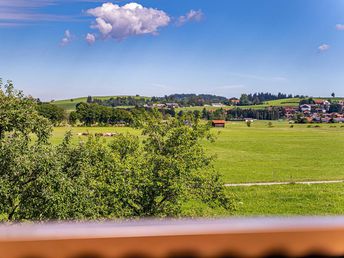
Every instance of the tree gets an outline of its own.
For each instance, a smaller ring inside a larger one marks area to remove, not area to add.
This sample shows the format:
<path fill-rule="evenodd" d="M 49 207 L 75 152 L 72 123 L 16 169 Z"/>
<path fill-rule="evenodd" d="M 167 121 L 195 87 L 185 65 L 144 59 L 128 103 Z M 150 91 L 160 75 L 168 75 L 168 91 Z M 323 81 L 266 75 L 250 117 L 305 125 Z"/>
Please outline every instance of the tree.
<path fill-rule="evenodd" d="M 35 133 L 40 141 L 47 141 L 52 130 L 52 128 L 48 120 L 44 117 L 40 116 L 37 110 L 37 105 L 36 101 L 32 97 L 28 97 L 24 96 L 22 92 L 15 90 L 12 82 L 8 81 L 4 86 L 0 79 L 0 139 L 4 138 L 6 132 L 16 133 L 19 132 L 27 136 L 28 137 L 30 133 Z"/>
<path fill-rule="evenodd" d="M 335 98 L 335 94 L 334 92 L 330 95 L 334 98 Z"/>
<path fill-rule="evenodd" d="M 69 124 L 73 126 L 77 123 L 78 120 L 78 116 L 76 112 L 74 111 L 70 112 L 70 113 L 68 117 L 68 120 Z"/>
<path fill-rule="evenodd" d="M 92 96 L 88 96 L 87 99 L 87 101 L 85 102 L 89 103 L 93 103 L 93 97 Z"/>
<path fill-rule="evenodd" d="M 4 133 L 0 141 L 0 220 L 9 221 L 35 220 L 88 219 L 102 219 L 148 217 L 179 217 L 186 213 L 183 207 L 188 206 L 188 214 L 205 215 L 193 210 L 194 205 L 187 204 L 199 203 L 209 209 L 228 211 L 233 210 L 233 203 L 225 188 L 220 176 L 212 170 L 213 157 L 207 155 L 201 142 L 205 139 L 212 140 L 208 125 L 202 123 L 191 113 L 183 114 L 178 118 L 169 118 L 163 121 L 159 112 L 155 110 L 140 123 L 144 137 L 140 138 L 130 134 L 115 136 L 109 145 L 97 137 L 90 136 L 86 142 L 72 144 L 71 133 L 67 133 L 62 143 L 56 146 L 49 143 L 48 138 L 51 128 L 47 120 L 37 113 L 35 102 L 30 101 L 21 94 L 13 94 L 13 86 L 5 86 L 10 91 L 1 97 L 1 105 L 7 109 L 1 113 L 3 121 L 9 121 L 6 125 Z M 11 125 L 12 113 L 21 118 Z M 87 105 L 95 105 L 83 103 L 86 105 L 79 105 L 79 109 L 84 108 L 88 114 Z M 36 133 L 38 137 L 30 137 L 29 133 Z M 43 121 L 39 126 L 34 124 Z"/>
<path fill-rule="evenodd" d="M 51 123 L 55 126 L 57 126 L 61 124 L 66 118 L 66 114 L 64 109 L 58 106 L 48 103 L 39 103 L 37 106 L 38 113 L 42 116 L 50 120 Z"/>
<path fill-rule="evenodd" d="M 250 103 L 249 98 L 247 94 L 242 94 L 240 98 L 240 105 L 250 105 Z"/>

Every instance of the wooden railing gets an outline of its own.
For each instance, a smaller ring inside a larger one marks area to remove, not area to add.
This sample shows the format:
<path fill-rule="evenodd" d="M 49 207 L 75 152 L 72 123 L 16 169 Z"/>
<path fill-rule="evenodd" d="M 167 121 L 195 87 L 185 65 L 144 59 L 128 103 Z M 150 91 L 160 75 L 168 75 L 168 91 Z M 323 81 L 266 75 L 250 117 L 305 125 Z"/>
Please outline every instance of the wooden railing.
<path fill-rule="evenodd" d="M 94 258 L 137 257 L 276 257 L 339 257 L 344 256 L 344 217 L 302 217 L 300 218 L 253 218 L 210 220 L 144 220 L 133 222 L 65 223 L 33 224 L 0 225 L 0 258 Z"/>

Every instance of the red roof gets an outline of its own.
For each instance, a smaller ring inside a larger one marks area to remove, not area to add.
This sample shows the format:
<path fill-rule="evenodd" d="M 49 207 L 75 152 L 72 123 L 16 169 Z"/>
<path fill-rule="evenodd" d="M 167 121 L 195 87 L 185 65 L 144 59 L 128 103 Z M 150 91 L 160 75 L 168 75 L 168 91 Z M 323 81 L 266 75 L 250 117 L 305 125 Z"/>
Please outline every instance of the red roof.
<path fill-rule="evenodd" d="M 315 104 L 323 104 L 324 102 L 324 100 L 314 100 Z"/>
<path fill-rule="evenodd" d="M 225 120 L 212 120 L 212 123 L 217 124 L 225 124 Z"/>

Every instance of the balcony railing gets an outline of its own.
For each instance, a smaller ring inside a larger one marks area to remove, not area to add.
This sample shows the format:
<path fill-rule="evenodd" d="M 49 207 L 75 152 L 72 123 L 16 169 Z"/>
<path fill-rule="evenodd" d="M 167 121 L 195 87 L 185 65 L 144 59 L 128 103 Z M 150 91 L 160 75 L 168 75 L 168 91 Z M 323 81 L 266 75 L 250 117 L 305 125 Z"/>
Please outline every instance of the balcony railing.
<path fill-rule="evenodd" d="M 16 224 L 0 226 L 0 258 L 104 258 L 127 257 L 276 257 L 340 257 L 344 255 L 344 217 L 298 217 L 296 218 L 256 218 L 205 220 L 144 220 L 133 222 L 65 223 L 33 224 Z"/>

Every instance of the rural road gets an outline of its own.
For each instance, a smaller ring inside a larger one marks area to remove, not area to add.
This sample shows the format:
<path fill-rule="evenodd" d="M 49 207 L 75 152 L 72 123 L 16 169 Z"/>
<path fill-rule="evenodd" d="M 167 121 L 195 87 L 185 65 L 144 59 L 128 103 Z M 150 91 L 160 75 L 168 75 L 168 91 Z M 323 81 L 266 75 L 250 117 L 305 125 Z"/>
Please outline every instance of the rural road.
<path fill-rule="evenodd" d="M 319 184 L 331 184 L 340 183 L 344 183 L 344 180 L 334 180 L 330 181 L 309 181 L 291 182 L 273 182 L 255 183 L 243 183 L 229 184 L 225 184 L 226 187 L 239 187 L 244 186 L 242 187 L 257 186 L 264 186 L 279 185 L 298 184 L 306 185 Z"/>

